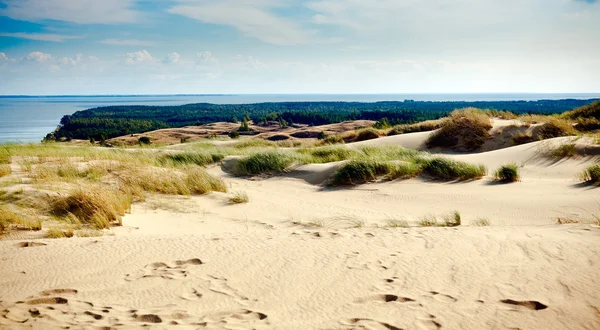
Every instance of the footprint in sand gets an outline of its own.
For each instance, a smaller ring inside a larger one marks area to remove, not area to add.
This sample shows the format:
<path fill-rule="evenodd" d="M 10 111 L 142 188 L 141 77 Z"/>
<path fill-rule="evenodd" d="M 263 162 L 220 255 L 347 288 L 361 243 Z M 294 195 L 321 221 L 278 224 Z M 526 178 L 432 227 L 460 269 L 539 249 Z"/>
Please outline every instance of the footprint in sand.
<path fill-rule="evenodd" d="M 126 275 L 125 280 L 130 281 L 146 278 L 182 279 L 188 277 L 188 272 L 186 268 L 191 265 L 202 265 L 203 263 L 199 258 L 193 258 L 195 259 L 183 260 L 178 260 L 171 263 L 157 262 L 146 265 L 143 269 L 135 273 Z"/>
<path fill-rule="evenodd" d="M 186 300 L 188 300 L 192 301 L 200 299 L 202 297 L 202 293 L 198 292 L 196 289 L 192 288 L 183 293 L 181 297 Z"/>
<path fill-rule="evenodd" d="M 360 327 L 360 329 L 373 330 L 385 329 L 390 330 L 403 330 L 402 328 L 392 325 L 388 323 L 377 321 L 372 319 L 364 318 L 352 318 L 350 319 L 342 320 L 340 323 L 344 325 L 351 326 L 355 327 L 356 326 Z"/>
<path fill-rule="evenodd" d="M 548 306 L 544 304 L 537 301 L 518 301 L 510 299 L 505 299 L 500 301 L 503 303 L 509 305 L 511 305 L 511 309 L 516 310 L 532 310 L 536 311 L 541 310 L 548 308 Z"/>
<path fill-rule="evenodd" d="M 22 248 L 29 247 L 36 247 L 43 246 L 47 245 L 47 244 L 39 242 L 34 242 L 28 241 L 30 242 L 21 242 L 15 245 Z"/>
<path fill-rule="evenodd" d="M 367 303 L 371 302 L 386 303 L 395 302 L 402 303 L 411 302 L 415 302 L 415 300 L 407 297 L 403 297 L 395 295 L 389 294 L 378 294 L 380 295 L 376 295 L 364 298 L 357 299 L 355 302 L 360 303 Z"/>
<path fill-rule="evenodd" d="M 453 303 L 457 301 L 457 299 L 449 295 L 443 294 L 436 291 L 431 291 L 429 292 L 433 297 L 433 298 L 441 302 L 448 303 Z"/>
<path fill-rule="evenodd" d="M 226 278 L 209 275 L 208 279 L 210 283 L 209 289 L 214 292 L 228 296 L 233 298 L 237 301 L 242 304 L 247 304 L 247 302 L 251 300 L 247 297 L 241 294 L 236 290 L 229 286 Z"/>
<path fill-rule="evenodd" d="M 238 310 L 214 313 L 206 315 L 202 320 L 208 324 L 216 324 L 223 325 L 224 328 L 228 328 L 246 324 L 269 324 L 267 314 L 246 309 L 240 309 Z"/>

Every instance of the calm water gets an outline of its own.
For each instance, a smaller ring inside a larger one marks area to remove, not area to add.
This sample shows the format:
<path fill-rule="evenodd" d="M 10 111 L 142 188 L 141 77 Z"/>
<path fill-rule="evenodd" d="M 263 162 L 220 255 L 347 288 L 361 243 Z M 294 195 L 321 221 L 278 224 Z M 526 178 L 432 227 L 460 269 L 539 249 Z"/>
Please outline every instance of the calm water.
<path fill-rule="evenodd" d="M 407 94 L 331 95 L 320 94 L 316 95 L 168 95 L 146 96 L 68 96 L 46 97 L 0 97 L 0 143 L 7 142 L 38 142 L 48 133 L 55 129 L 63 115 L 71 114 L 77 111 L 101 106 L 116 105 L 178 105 L 194 103 L 238 104 L 250 103 L 296 101 L 354 101 L 365 102 L 388 101 L 402 101 L 409 99 L 420 101 L 474 101 L 519 100 L 562 99 L 570 98 L 583 99 L 600 98 L 600 94 Z"/>

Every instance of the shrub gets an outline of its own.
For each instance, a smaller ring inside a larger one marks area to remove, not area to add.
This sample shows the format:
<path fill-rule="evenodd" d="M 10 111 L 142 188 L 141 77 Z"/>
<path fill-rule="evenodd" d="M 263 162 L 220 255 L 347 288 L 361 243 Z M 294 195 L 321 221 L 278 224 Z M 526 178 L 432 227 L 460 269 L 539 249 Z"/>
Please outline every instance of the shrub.
<path fill-rule="evenodd" d="M 286 153 L 274 151 L 267 151 L 265 152 L 259 152 L 243 158 L 239 160 L 233 169 L 234 174 L 239 175 L 253 175 L 269 173 L 281 173 L 294 162 L 294 158 L 290 155 Z"/>
<path fill-rule="evenodd" d="M 514 182 L 519 181 L 520 178 L 518 165 L 514 163 L 510 163 L 512 164 L 506 164 L 502 166 L 495 171 L 494 177 L 496 181 L 509 183 L 510 182 Z"/>
<path fill-rule="evenodd" d="M 111 224 L 117 223 L 120 224 L 121 218 L 130 208 L 133 199 L 120 191 L 107 189 L 82 189 L 72 193 L 65 197 L 57 198 L 51 202 L 51 211 L 54 216 L 65 217 L 72 215 L 81 223 L 88 224 L 97 229 L 109 228 Z"/>
<path fill-rule="evenodd" d="M 479 179 L 487 174 L 487 170 L 485 166 L 481 165 L 475 165 L 464 162 L 443 158 L 435 158 L 431 159 L 427 159 L 422 161 L 424 164 L 423 171 L 434 178 L 444 180 L 462 180 Z"/>
<path fill-rule="evenodd" d="M 236 192 L 234 195 L 229 198 L 229 202 L 232 204 L 238 204 L 247 203 L 249 202 L 249 198 L 246 192 Z"/>
<path fill-rule="evenodd" d="M 515 145 L 519 145 L 529 143 L 536 141 L 535 140 L 531 134 L 522 133 L 518 133 L 512 136 L 512 140 Z"/>
<path fill-rule="evenodd" d="M 0 165 L 0 177 L 2 177 L 10 175 L 12 172 L 11 166 L 9 165 Z"/>
<path fill-rule="evenodd" d="M 357 160 L 345 164 L 335 172 L 331 181 L 331 185 L 335 186 L 342 185 L 352 185 L 375 181 L 378 175 L 386 175 L 391 173 L 393 169 L 393 165 L 391 163 L 369 160 Z"/>
<path fill-rule="evenodd" d="M 600 120 L 596 118 L 577 118 L 576 120 L 576 124 L 575 128 L 580 131 L 590 131 L 600 129 Z"/>
<path fill-rule="evenodd" d="M 188 137 L 184 137 L 180 138 L 180 143 L 183 144 L 184 144 L 190 141 L 190 138 Z"/>
<path fill-rule="evenodd" d="M 151 141 L 149 137 L 143 136 L 138 139 L 138 143 L 141 145 L 147 145 L 151 144 Z"/>
<path fill-rule="evenodd" d="M 372 139 L 376 139 L 380 137 L 380 136 L 377 130 L 372 128 L 366 128 L 356 132 L 356 136 L 354 139 L 355 142 L 363 141 Z"/>
<path fill-rule="evenodd" d="M 391 127 L 391 125 L 388 120 L 388 119 L 384 117 L 380 120 L 377 121 L 373 126 L 373 128 L 380 129 L 387 129 Z"/>
<path fill-rule="evenodd" d="M 600 165 L 592 165 L 585 169 L 580 175 L 581 182 L 582 181 L 590 183 L 599 184 L 600 184 Z"/>
<path fill-rule="evenodd" d="M 228 136 L 232 139 L 238 139 L 240 136 L 239 132 L 235 131 L 230 131 L 232 132 L 229 132 Z"/>
<path fill-rule="evenodd" d="M 319 140 L 323 140 L 327 138 L 328 137 L 325 132 L 321 131 L 320 131 L 317 136 L 318 141 Z"/>
<path fill-rule="evenodd" d="M 470 151 L 474 150 L 480 147 L 484 144 L 486 139 L 490 136 L 489 131 L 492 127 L 489 116 L 482 110 L 474 108 L 468 108 L 460 110 L 456 110 L 451 113 L 447 120 L 443 122 L 440 129 L 429 137 L 426 144 L 430 147 L 453 147 L 463 149 Z"/>
<path fill-rule="evenodd" d="M 289 140 L 290 138 L 291 137 L 285 134 L 277 134 L 272 136 L 271 136 L 267 138 L 267 140 L 272 141 L 278 141 Z"/>

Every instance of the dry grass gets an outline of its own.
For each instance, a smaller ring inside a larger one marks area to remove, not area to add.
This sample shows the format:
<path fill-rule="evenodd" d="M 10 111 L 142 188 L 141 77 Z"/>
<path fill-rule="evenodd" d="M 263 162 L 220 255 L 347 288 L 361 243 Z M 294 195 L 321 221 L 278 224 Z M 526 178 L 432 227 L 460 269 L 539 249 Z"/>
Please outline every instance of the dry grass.
<path fill-rule="evenodd" d="M 379 130 L 372 128 L 367 128 L 356 131 L 356 136 L 353 140 L 353 142 L 357 142 L 369 140 L 378 138 L 382 135 Z"/>
<path fill-rule="evenodd" d="M 455 211 L 443 216 L 441 221 L 434 215 L 428 215 L 421 217 L 419 222 L 419 226 L 424 227 L 455 227 L 460 226 L 462 222 L 460 212 L 456 211 Z"/>
<path fill-rule="evenodd" d="M 547 117 L 545 123 L 533 129 L 533 136 L 540 140 L 548 139 L 557 137 L 568 136 L 572 136 L 577 135 L 577 132 L 571 123 L 566 120 L 553 117 Z"/>
<path fill-rule="evenodd" d="M 246 192 L 240 191 L 239 192 L 235 192 L 229 199 L 229 202 L 232 204 L 240 204 L 247 203 L 249 202 L 249 198 Z"/>
<path fill-rule="evenodd" d="M 12 172 L 11 166 L 9 165 L 0 165 L 0 178 L 6 176 L 10 175 Z"/>
<path fill-rule="evenodd" d="M 408 228 L 410 227 L 409 223 L 405 220 L 388 220 L 386 224 L 386 227 L 393 228 Z"/>
<path fill-rule="evenodd" d="M 55 239 L 66 238 L 70 238 L 74 236 L 74 231 L 71 229 L 66 229 L 55 227 L 53 227 L 48 230 L 45 235 L 46 238 Z"/>
<path fill-rule="evenodd" d="M 430 136 L 427 142 L 428 147 L 442 147 L 458 149 L 463 149 L 469 151 L 477 149 L 483 145 L 490 136 L 489 131 L 492 127 L 490 118 L 486 112 L 482 110 L 474 108 L 465 108 L 467 109 L 456 110 L 451 113 L 446 121 L 443 122 L 440 129 Z"/>
<path fill-rule="evenodd" d="M 417 123 L 413 124 L 405 124 L 393 126 L 387 133 L 388 136 L 410 133 L 418 132 L 431 131 L 438 129 L 443 125 L 446 119 L 441 119 L 437 120 L 430 120 Z"/>
<path fill-rule="evenodd" d="M 475 226 L 481 227 L 486 226 L 490 226 L 490 221 L 484 218 L 478 218 L 470 225 Z"/>
<path fill-rule="evenodd" d="M 9 231 L 12 225 L 16 225 L 25 222 L 25 219 L 21 215 L 16 213 L 4 205 L 0 205 L 0 233 L 4 232 Z"/>

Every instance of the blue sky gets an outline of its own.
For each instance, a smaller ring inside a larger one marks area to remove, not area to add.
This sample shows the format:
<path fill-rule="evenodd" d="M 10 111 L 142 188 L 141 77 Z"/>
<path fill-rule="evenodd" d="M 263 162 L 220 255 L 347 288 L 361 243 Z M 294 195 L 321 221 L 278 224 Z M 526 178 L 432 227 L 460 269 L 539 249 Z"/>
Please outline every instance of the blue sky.
<path fill-rule="evenodd" d="M 182 93 L 453 93 L 530 92 L 535 93 L 600 92 L 600 2 L 592 0 L 222 0 L 0 0 L 0 94 L 159 94 Z"/>

